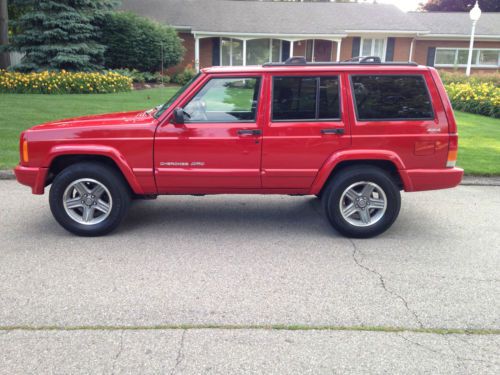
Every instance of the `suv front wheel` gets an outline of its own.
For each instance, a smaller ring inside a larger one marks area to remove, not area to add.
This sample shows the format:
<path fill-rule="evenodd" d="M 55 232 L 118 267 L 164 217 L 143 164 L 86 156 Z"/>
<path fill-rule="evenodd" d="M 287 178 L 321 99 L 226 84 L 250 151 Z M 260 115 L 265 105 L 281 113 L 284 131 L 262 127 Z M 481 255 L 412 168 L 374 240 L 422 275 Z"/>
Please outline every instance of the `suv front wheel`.
<path fill-rule="evenodd" d="M 87 162 L 83 162 L 70 166 L 57 175 L 51 187 L 49 199 L 50 207 L 53 215 L 60 225 L 72 233 L 83 236 L 97 236 L 107 234 L 116 228 L 125 216 L 130 202 L 130 194 L 123 178 L 117 171 L 103 164 Z"/>
<path fill-rule="evenodd" d="M 367 238 L 375 236 L 384 232 L 393 224 L 399 214 L 401 202 L 399 189 L 389 173 L 377 167 L 367 166 L 356 166 L 342 171 L 333 176 L 323 195 L 323 203 L 326 214 L 332 226 L 343 235 L 356 238 Z"/>

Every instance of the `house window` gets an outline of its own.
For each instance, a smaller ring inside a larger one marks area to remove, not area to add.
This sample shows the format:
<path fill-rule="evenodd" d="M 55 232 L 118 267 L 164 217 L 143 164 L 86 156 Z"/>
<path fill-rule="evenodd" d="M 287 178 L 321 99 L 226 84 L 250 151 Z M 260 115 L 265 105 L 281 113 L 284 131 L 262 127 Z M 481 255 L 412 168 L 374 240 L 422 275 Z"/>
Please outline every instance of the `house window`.
<path fill-rule="evenodd" d="M 277 62 L 281 61 L 282 41 L 277 39 L 257 39 L 243 40 L 232 38 L 221 38 L 220 51 L 220 61 L 222 66 L 253 65 L 259 65 L 271 62 Z M 246 43 L 246 55 L 243 57 L 243 44 Z"/>
<path fill-rule="evenodd" d="M 376 56 L 380 57 L 382 61 L 385 61 L 386 39 L 382 38 L 374 39 L 376 38 L 362 38 L 361 41 L 360 52 L 361 50 L 360 56 Z"/>
<path fill-rule="evenodd" d="M 238 39 L 228 38 L 221 38 L 220 49 L 221 56 L 220 60 L 222 65 L 224 66 L 243 65 L 243 41 Z"/>
<path fill-rule="evenodd" d="M 466 48 L 437 48 L 436 52 L 434 65 L 438 67 L 466 67 L 467 65 L 469 50 Z M 496 68 L 500 66 L 500 49 L 473 49 L 472 60 L 471 65 L 473 66 L 485 68 Z"/>

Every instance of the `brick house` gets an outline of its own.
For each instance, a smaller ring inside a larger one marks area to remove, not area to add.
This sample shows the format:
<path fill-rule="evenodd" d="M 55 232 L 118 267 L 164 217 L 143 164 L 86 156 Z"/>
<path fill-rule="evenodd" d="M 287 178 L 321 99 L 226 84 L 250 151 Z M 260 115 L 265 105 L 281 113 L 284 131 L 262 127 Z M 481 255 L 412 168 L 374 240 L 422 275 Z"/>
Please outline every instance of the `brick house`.
<path fill-rule="evenodd" d="M 123 0 L 122 8 L 172 26 L 176 29 L 183 40 L 186 50 L 184 61 L 172 70 L 179 71 L 189 64 L 197 68 L 218 65 L 256 65 L 268 62 L 284 61 L 290 56 L 305 56 L 308 61 L 323 62 L 344 60 L 357 56 L 378 56 L 385 61 L 411 61 L 448 70 L 465 70 L 467 60 L 471 26 L 468 13 L 441 13 L 403 12 L 393 5 L 352 3 L 242 1 L 220 0 Z M 474 71 L 494 72 L 500 70 L 500 13 L 484 13 L 477 24 L 472 67 Z"/>

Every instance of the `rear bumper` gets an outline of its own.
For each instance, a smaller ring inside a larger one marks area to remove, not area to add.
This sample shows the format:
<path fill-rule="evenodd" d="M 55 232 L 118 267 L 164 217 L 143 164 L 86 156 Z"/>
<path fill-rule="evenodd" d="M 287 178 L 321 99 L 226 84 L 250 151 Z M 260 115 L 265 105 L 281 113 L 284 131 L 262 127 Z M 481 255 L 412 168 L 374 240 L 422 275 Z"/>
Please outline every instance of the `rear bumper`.
<path fill-rule="evenodd" d="M 456 187 L 461 182 L 463 175 L 463 169 L 459 168 L 444 168 L 442 169 L 427 169 L 401 170 L 400 172 L 404 185 L 405 191 L 411 192 L 418 191 L 444 189 Z"/>
<path fill-rule="evenodd" d="M 45 181 L 47 176 L 48 168 L 26 167 L 19 165 L 15 167 L 14 171 L 17 181 L 22 184 L 31 187 L 33 194 L 44 194 Z"/>

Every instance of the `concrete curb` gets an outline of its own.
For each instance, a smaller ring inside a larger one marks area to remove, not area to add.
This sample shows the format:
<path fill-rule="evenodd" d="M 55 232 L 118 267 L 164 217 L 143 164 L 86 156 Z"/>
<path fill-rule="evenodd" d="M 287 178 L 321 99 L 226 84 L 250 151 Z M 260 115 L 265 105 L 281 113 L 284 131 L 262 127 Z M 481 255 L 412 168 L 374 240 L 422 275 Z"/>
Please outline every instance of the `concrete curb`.
<path fill-rule="evenodd" d="M 10 180 L 15 179 L 15 176 L 13 170 L 0 170 L 0 180 Z"/>
<path fill-rule="evenodd" d="M 500 186 L 500 176 L 487 177 L 483 176 L 475 176 L 465 175 L 460 185 L 471 186 Z M 15 179 L 14 171 L 10 170 L 0 170 L 0 180 L 11 180 Z"/>

